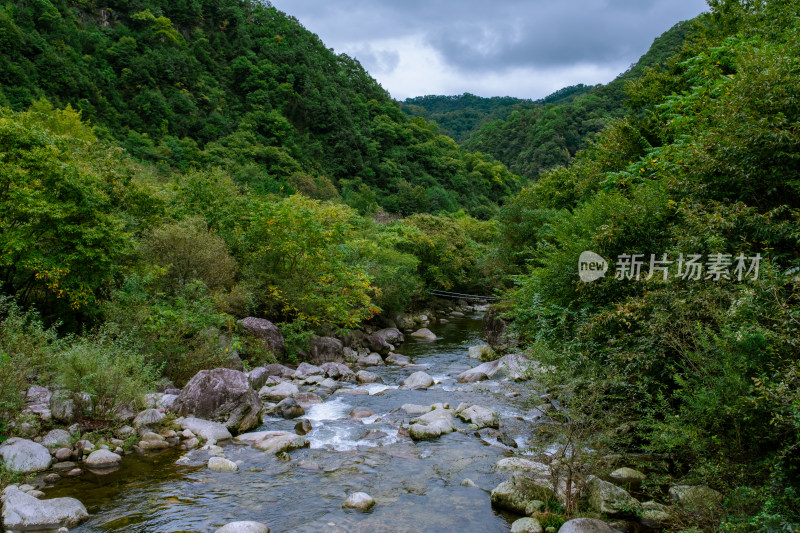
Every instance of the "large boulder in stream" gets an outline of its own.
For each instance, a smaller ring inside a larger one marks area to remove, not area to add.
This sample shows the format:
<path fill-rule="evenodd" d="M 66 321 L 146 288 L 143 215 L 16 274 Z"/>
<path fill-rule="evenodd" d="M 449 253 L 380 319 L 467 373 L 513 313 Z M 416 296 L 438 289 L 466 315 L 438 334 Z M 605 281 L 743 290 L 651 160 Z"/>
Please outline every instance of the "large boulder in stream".
<path fill-rule="evenodd" d="M 409 334 L 412 337 L 422 340 L 435 341 L 437 338 L 436 334 L 430 330 L 426 328 L 422 328 Z"/>
<path fill-rule="evenodd" d="M 426 389 L 434 385 L 434 381 L 432 377 L 423 371 L 419 371 L 413 373 L 402 382 L 403 387 L 414 390 Z"/>
<path fill-rule="evenodd" d="M 493 361 L 487 362 L 459 374 L 458 378 L 460 383 L 471 383 L 485 379 L 494 379 L 507 378 L 515 380 L 522 380 L 527 378 L 533 370 L 537 367 L 538 363 L 532 361 L 522 354 L 510 354 Z"/>
<path fill-rule="evenodd" d="M 410 436 L 414 440 L 425 440 L 438 438 L 443 434 L 452 432 L 456 429 L 453 415 L 451 410 L 447 409 L 435 409 L 411 421 L 409 431 Z"/>
<path fill-rule="evenodd" d="M 43 500 L 38 499 L 22 491 L 16 486 L 12 485 L 6 488 L 2 494 L 3 505 L 2 512 L 3 527 L 8 531 L 54 531 L 60 528 L 71 528 L 88 519 L 89 515 L 84 505 L 79 501 L 73 498 L 58 498 Z"/>
<path fill-rule="evenodd" d="M 404 334 L 398 329 L 393 327 L 391 328 L 387 328 L 376 331 L 374 335 L 378 336 L 382 338 L 388 343 L 396 346 L 404 342 Z"/>
<path fill-rule="evenodd" d="M 236 433 L 243 432 L 256 427 L 260 424 L 260 416 L 262 408 L 262 402 L 258 395 L 250 386 L 246 373 L 224 368 L 218 368 L 211 370 L 201 370 L 188 382 L 174 403 L 174 410 L 180 415 L 221 422 L 231 431 Z"/>
<path fill-rule="evenodd" d="M 235 440 L 251 445 L 255 448 L 264 451 L 268 453 L 277 454 L 281 452 L 287 452 L 296 449 L 309 447 L 309 441 L 305 438 L 295 433 L 291 433 L 286 431 L 264 431 L 260 432 L 248 433 L 237 436 Z"/>
<path fill-rule="evenodd" d="M 459 406 L 456 410 L 456 414 L 461 420 L 476 425 L 478 430 L 486 427 L 499 428 L 499 417 L 497 413 L 491 409 L 476 405 L 470 406 Z"/>
<path fill-rule="evenodd" d="M 275 355 L 282 355 L 285 351 L 285 347 L 284 338 L 281 331 L 276 325 L 269 321 L 264 319 L 252 317 L 247 317 L 238 322 L 243 330 L 258 338 L 263 340 L 266 348 Z"/>

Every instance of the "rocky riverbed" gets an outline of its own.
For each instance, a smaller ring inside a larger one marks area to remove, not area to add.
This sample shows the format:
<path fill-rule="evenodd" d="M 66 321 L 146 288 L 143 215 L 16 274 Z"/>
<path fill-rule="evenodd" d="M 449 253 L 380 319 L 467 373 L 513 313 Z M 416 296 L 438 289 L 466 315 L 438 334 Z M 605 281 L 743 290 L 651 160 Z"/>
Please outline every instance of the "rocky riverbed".
<path fill-rule="evenodd" d="M 354 355 L 356 364 L 332 362 L 290 368 L 275 364 L 246 373 L 223 369 L 201 372 L 184 388 L 152 397 L 153 408 L 136 414 L 130 425 L 102 444 L 76 441 L 68 431 L 49 432 L 39 444 L 22 438 L 0 448 L 5 461 L 32 461 L 42 473 L 31 485 L 6 489 L 3 518 L 9 530 L 37 512 L 47 513 L 48 527 L 70 526 L 74 532 L 213 531 L 234 531 L 363 532 L 386 531 L 545 531 L 535 519 L 517 520 L 563 499 L 563 487 L 554 482 L 549 461 L 555 448 L 534 446 L 539 425 L 548 423 L 549 404 L 534 406 L 535 384 L 528 379 L 538 367 L 519 355 L 483 364 L 474 358 L 486 354 L 477 317 L 453 317 L 413 336 L 394 331 L 379 334 L 389 347 L 374 339 L 375 352 Z M 622 488 L 640 474 L 622 469 L 617 485 L 597 478 L 588 484 L 592 506 L 622 529 L 633 523 L 639 531 L 658 528 L 669 518 L 669 508 L 655 502 L 641 503 Z M 602 521 L 588 520 L 561 525 L 561 532 L 616 531 Z M 36 508 L 60 505 L 65 515 L 57 524 L 58 510 Z M 130 437 L 139 440 L 130 451 L 122 444 Z"/>

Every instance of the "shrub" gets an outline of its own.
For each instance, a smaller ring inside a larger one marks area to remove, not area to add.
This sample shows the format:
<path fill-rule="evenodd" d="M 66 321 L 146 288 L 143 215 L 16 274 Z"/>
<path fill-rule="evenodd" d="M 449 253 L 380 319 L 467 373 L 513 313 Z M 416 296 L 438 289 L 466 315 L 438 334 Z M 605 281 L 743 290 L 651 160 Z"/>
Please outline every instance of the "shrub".
<path fill-rule="evenodd" d="M 129 339 L 123 338 L 112 339 L 107 333 L 98 333 L 75 341 L 65 350 L 59 354 L 56 360 L 56 368 L 58 372 L 58 380 L 65 389 L 75 393 L 88 393 L 92 400 L 92 415 L 96 418 L 108 418 L 116 405 L 127 403 L 142 407 L 145 394 L 155 389 L 155 383 L 159 375 L 159 369 L 147 361 L 146 356 L 132 345 Z"/>
<path fill-rule="evenodd" d="M 193 281 L 200 280 L 210 289 L 227 288 L 232 284 L 236 269 L 236 263 L 229 253 L 225 241 L 220 237 L 208 230 L 204 221 L 196 216 L 181 221 L 168 223 L 151 231 L 144 241 L 142 248 L 146 259 L 154 264 L 167 269 L 164 279 L 165 287 L 171 292 L 177 292 Z"/>

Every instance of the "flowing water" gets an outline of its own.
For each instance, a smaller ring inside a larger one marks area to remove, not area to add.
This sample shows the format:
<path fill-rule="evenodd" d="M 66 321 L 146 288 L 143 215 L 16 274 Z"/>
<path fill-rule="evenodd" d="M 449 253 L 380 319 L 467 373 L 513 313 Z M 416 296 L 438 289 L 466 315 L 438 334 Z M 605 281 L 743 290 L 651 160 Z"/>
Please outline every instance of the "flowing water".
<path fill-rule="evenodd" d="M 491 509 L 489 491 L 505 478 L 493 468 L 498 459 L 522 451 L 535 431 L 537 415 L 525 405 L 532 393 L 530 384 L 498 380 L 465 385 L 457 383 L 457 374 L 480 363 L 468 357 L 468 346 L 481 342 L 480 321 L 474 316 L 431 327 L 440 339 L 430 342 L 410 339 L 396 350 L 424 368 L 386 366 L 368 369 L 382 376 L 385 383 L 349 387 L 367 390 L 368 394 L 334 394 L 306 411 L 314 429 L 307 435 L 312 447 L 291 452 L 289 461 L 234 442 L 221 443 L 226 458 L 239 463 L 239 472 L 215 473 L 205 468 L 206 452 L 193 451 L 191 466 L 174 464 L 181 454 L 173 450 L 157 455 L 127 455 L 120 470 L 101 476 L 88 472 L 79 477 L 61 480 L 55 487 L 46 490 L 47 497 L 74 496 L 85 504 L 92 518 L 72 532 L 210 532 L 230 521 L 253 520 L 267 524 L 275 532 L 508 532 L 512 519 Z M 437 402 L 448 403 L 452 409 L 462 402 L 490 407 L 500 414 L 503 431 L 518 443 L 519 449 L 514 451 L 499 442 L 491 430 L 478 433 L 457 420 L 459 430 L 432 441 L 415 442 L 398 434 L 398 425 L 413 418 L 396 409 L 406 403 L 429 405 Z M 438 383 L 428 390 L 413 391 L 396 388 L 404 378 L 418 370 L 426 370 Z M 368 514 L 341 508 L 348 494 L 358 491 L 368 492 L 378 503 Z M 297 420 L 267 420 L 260 429 L 292 430 Z M 360 422 L 347 416 L 354 407 L 365 407 L 377 413 Z M 460 485 L 468 477 L 477 487 Z M 369 430 L 372 440 L 361 440 Z"/>

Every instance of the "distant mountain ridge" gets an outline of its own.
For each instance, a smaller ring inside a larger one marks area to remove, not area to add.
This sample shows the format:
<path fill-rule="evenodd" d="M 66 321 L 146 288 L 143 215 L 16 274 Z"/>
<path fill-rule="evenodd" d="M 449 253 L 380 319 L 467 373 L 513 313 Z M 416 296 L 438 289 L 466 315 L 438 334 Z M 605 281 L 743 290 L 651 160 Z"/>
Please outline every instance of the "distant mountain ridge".
<path fill-rule="evenodd" d="M 482 98 L 468 93 L 458 96 L 427 96 L 405 99 L 402 108 L 408 115 L 422 117 L 437 124 L 442 132 L 452 137 L 469 151 L 485 153 L 505 164 L 515 174 L 534 180 L 545 170 L 568 163 L 578 150 L 586 147 L 590 139 L 610 121 L 625 115 L 625 84 L 638 78 L 648 69 L 660 65 L 679 50 L 692 30 L 689 20 L 677 24 L 656 39 L 646 53 L 628 70 L 606 85 L 589 86 L 581 84 L 566 87 L 536 101 L 509 97 Z"/>

